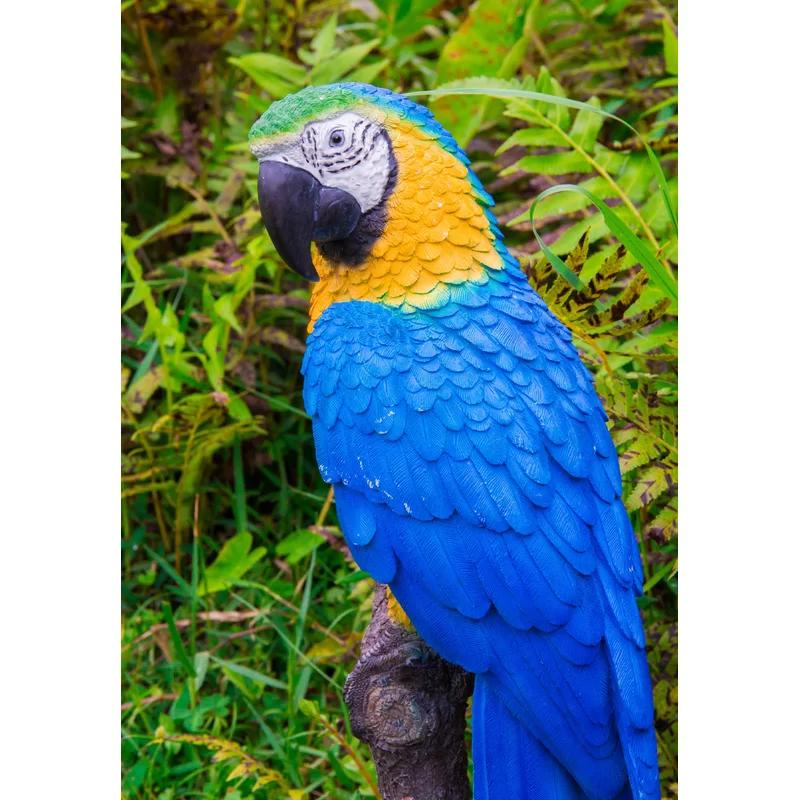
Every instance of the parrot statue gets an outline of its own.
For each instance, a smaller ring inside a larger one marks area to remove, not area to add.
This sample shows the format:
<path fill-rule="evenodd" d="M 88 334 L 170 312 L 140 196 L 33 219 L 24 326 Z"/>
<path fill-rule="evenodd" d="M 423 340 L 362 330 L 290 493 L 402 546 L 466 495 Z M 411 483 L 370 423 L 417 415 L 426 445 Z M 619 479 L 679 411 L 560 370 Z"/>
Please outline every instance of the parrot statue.
<path fill-rule="evenodd" d="M 390 591 L 422 638 L 441 656 L 475 675 L 472 719 L 475 800 L 658 800 L 660 793 L 651 686 L 637 597 L 642 591 L 642 568 L 636 538 L 621 498 L 621 475 L 603 408 L 568 331 L 547 308 L 505 246 L 487 194 L 461 148 L 429 110 L 396 93 L 366 84 L 343 83 L 304 89 L 271 104 L 249 131 L 250 149 L 259 162 L 258 197 L 264 225 L 285 264 L 313 283 L 304 374 L 304 405 L 311 418 L 319 471 L 333 490 L 342 531 L 356 563 Z"/>

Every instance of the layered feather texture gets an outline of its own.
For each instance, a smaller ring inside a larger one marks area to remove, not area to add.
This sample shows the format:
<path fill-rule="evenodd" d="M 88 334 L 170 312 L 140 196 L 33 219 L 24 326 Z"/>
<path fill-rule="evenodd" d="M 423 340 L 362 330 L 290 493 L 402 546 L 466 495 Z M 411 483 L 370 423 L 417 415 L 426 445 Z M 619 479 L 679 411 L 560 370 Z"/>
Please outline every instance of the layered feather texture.
<path fill-rule="evenodd" d="M 468 159 L 448 133 L 436 123 L 430 111 L 398 95 L 373 87 L 350 84 L 346 90 L 354 92 L 361 102 L 353 107 L 377 123 L 385 126 L 390 138 L 398 170 L 396 186 L 387 201 L 387 217 L 385 229 L 362 264 L 345 268 L 328 262 L 318 250 L 311 254 L 321 280 L 313 287 L 309 327 L 331 303 L 354 299 L 376 302 L 412 312 L 417 309 L 429 310 L 447 305 L 451 292 L 465 300 L 470 288 L 483 282 L 486 269 L 501 270 L 505 253 L 494 218 L 486 212 L 491 200 L 470 168 Z"/>
<path fill-rule="evenodd" d="M 397 162 L 397 185 L 387 201 L 385 229 L 361 265 L 329 264 L 317 250 L 311 253 L 320 278 L 313 290 L 308 345 L 303 365 L 305 406 L 312 419 L 320 472 L 334 488 L 341 525 L 355 560 L 378 581 L 387 583 L 419 632 L 440 655 L 476 674 L 473 722 L 475 797 L 481 800 L 656 800 L 660 797 L 650 682 L 636 597 L 641 592 L 642 575 L 637 544 L 622 502 L 618 461 L 595 390 L 567 332 L 535 293 L 504 245 L 487 195 L 458 145 L 424 108 L 399 95 L 361 83 L 310 88 L 272 105 L 250 135 L 257 147 L 301 129 L 305 121 L 349 108 L 385 127 Z"/>
<path fill-rule="evenodd" d="M 636 596 L 641 590 L 642 576 L 637 543 L 620 498 L 620 473 L 602 408 L 568 332 L 551 314 L 512 262 L 502 270 L 486 270 L 483 282 L 450 294 L 447 303 L 430 311 L 406 311 L 360 300 L 333 304 L 320 317 L 310 337 L 304 363 L 306 408 L 312 417 L 320 472 L 335 488 L 338 513 L 355 560 L 378 580 L 388 583 L 421 635 L 444 657 L 477 674 L 481 690 L 502 703 L 489 716 L 514 718 L 553 764 L 553 774 L 568 776 L 564 797 L 657 798 L 659 793 L 651 692 Z"/>

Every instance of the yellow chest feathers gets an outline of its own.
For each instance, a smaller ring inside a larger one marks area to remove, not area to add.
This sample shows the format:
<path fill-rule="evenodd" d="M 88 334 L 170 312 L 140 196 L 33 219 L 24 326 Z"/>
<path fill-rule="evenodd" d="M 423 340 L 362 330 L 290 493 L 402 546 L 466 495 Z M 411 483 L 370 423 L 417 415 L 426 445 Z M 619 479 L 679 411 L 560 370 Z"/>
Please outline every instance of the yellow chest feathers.
<path fill-rule="evenodd" d="M 438 305 L 443 285 L 481 279 L 486 268 L 500 269 L 503 261 L 493 246 L 494 236 L 482 208 L 473 194 L 464 165 L 421 131 L 404 122 L 395 122 L 390 133 L 398 170 L 395 189 L 387 201 L 387 221 L 383 234 L 376 242 L 364 263 L 356 267 L 331 264 L 313 245 L 312 258 L 320 278 L 312 292 L 309 329 L 329 304 L 345 300 L 366 300 L 396 306 L 407 304 L 416 308 L 432 308 Z"/>

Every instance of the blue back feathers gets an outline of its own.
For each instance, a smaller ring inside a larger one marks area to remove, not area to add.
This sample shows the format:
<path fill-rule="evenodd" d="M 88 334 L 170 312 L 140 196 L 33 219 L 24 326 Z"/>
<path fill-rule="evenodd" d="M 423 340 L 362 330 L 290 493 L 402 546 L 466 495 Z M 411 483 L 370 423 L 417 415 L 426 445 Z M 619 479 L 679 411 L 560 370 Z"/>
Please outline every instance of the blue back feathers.
<path fill-rule="evenodd" d="M 477 674 L 474 713 L 475 797 L 484 800 L 539 798 L 543 800 L 657 800 L 660 796 L 651 693 L 637 598 L 643 578 L 637 543 L 622 502 L 618 461 L 592 381 L 566 330 L 535 293 L 504 246 L 487 207 L 506 268 L 486 271 L 484 281 L 449 286 L 447 301 L 436 309 L 409 311 L 361 301 L 334 303 L 320 316 L 309 339 L 303 366 L 305 407 L 312 418 L 318 463 L 323 479 L 335 487 L 338 516 L 355 560 L 372 575 L 390 587 L 420 633 L 443 657 Z M 350 85 L 414 120 L 468 166 L 466 156 L 426 109 L 382 89 Z M 492 203 L 470 171 L 485 205 Z"/>

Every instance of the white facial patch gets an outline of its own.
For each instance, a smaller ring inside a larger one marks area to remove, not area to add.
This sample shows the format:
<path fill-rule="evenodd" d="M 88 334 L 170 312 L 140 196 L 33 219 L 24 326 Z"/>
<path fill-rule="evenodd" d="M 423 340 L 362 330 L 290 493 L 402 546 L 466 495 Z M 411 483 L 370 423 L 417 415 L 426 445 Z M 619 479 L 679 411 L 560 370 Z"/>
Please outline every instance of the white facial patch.
<path fill-rule="evenodd" d="M 270 153 L 269 158 L 299 167 L 311 173 L 325 186 L 339 188 L 351 194 L 357 201 L 363 214 L 381 203 L 389 178 L 391 163 L 389 143 L 382 129 L 377 123 L 351 112 L 346 112 L 338 116 L 306 125 L 299 140 L 286 147 Z"/>

